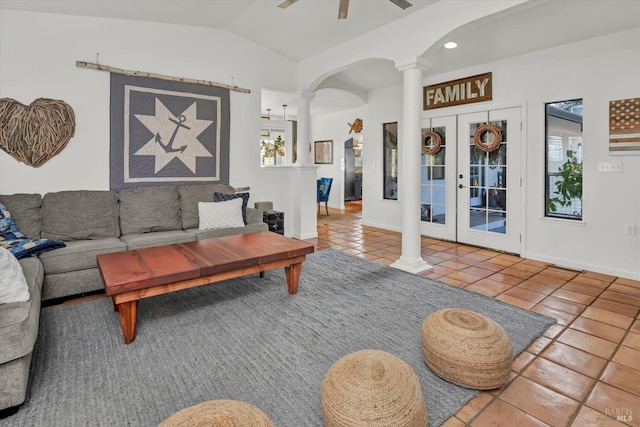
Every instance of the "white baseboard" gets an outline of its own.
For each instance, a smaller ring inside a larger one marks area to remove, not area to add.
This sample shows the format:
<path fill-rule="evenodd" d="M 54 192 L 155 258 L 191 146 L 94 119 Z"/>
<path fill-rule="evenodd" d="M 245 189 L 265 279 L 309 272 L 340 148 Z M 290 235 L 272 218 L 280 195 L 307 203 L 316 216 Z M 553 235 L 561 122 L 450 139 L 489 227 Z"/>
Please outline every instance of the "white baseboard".
<path fill-rule="evenodd" d="M 545 262 L 561 267 L 580 271 L 585 270 L 608 275 L 631 279 L 632 280 L 640 280 L 640 272 L 636 272 L 628 270 L 622 270 L 603 265 L 599 265 L 591 263 L 583 263 L 579 261 L 554 257 L 543 254 L 527 252 L 524 256 L 528 259 Z"/>
<path fill-rule="evenodd" d="M 398 232 L 402 232 L 402 229 L 397 227 L 391 227 L 386 224 L 381 224 L 373 222 L 363 220 L 361 225 L 368 226 L 378 228 L 386 230 Z"/>
<path fill-rule="evenodd" d="M 315 233 L 309 233 L 302 235 L 295 234 L 287 235 L 286 233 L 284 234 L 288 237 L 291 237 L 300 240 L 310 239 L 317 238 L 318 236 L 317 232 Z"/>

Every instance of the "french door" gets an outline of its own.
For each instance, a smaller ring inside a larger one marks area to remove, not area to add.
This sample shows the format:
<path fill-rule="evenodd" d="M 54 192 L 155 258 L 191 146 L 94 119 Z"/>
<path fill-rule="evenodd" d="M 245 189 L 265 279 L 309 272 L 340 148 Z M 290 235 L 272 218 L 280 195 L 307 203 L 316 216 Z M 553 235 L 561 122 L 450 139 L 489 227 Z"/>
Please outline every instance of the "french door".
<path fill-rule="evenodd" d="M 422 233 L 428 236 L 520 254 L 520 205 L 521 169 L 520 165 L 521 145 L 521 108 L 510 108 L 436 118 L 423 119 L 423 128 L 421 204 Z"/>

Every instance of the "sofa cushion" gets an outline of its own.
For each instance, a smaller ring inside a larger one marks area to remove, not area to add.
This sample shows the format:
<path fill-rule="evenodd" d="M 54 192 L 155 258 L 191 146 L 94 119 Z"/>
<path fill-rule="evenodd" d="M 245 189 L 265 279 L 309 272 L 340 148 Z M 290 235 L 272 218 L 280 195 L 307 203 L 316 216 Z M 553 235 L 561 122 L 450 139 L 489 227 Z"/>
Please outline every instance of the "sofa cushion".
<path fill-rule="evenodd" d="M 149 233 L 132 234 L 122 235 L 121 240 L 127 244 L 129 250 L 132 250 L 141 248 L 189 242 L 196 240 L 195 236 L 182 230 L 177 230 L 173 231 L 168 231 Z"/>
<path fill-rule="evenodd" d="M 161 186 L 159 187 L 142 187 L 122 190 L 119 194 L 120 204 L 120 224 L 123 235 L 145 233 L 160 231 L 181 230 L 182 226 L 180 211 L 179 194 L 176 187 L 170 186 Z"/>
<path fill-rule="evenodd" d="M 42 198 L 40 194 L 15 194 L 13 195 L 0 195 L 0 202 L 4 204 L 11 215 L 18 229 L 29 239 L 36 239 L 40 238 L 41 226 L 41 212 Z"/>
<path fill-rule="evenodd" d="M 20 264 L 14 255 L 6 249 L 0 247 L 0 266 L 2 270 L 2 274 L 0 274 L 0 304 L 20 302 L 25 302 L 29 300 L 30 296 L 24 273 Z"/>
<path fill-rule="evenodd" d="M 263 216 L 263 211 L 251 208 L 247 208 L 247 225 L 256 224 L 260 224 L 264 223 Z"/>
<path fill-rule="evenodd" d="M 242 215 L 243 221 L 246 226 L 247 222 L 247 207 L 250 195 L 248 192 L 239 193 L 233 194 L 228 194 L 216 192 L 214 194 L 214 201 L 217 202 L 232 200 L 236 198 L 242 198 Z"/>
<path fill-rule="evenodd" d="M 38 333 L 38 329 L 41 297 L 40 293 L 44 275 L 44 271 L 41 262 L 36 258 L 27 258 L 20 261 L 31 297 L 28 301 L 6 304 L 2 305 L 0 312 L 0 356 L 0 364 L 16 359 L 30 353 L 33 349 Z"/>
<path fill-rule="evenodd" d="M 65 191 L 46 194 L 43 199 L 42 208 L 42 230 L 41 234 L 43 238 L 64 240 L 65 242 L 77 240 L 97 239 L 108 237 L 119 237 L 120 233 L 118 225 L 118 218 L 119 214 L 117 193 L 110 191 L 99 191 L 81 190 L 79 191 Z"/>
<path fill-rule="evenodd" d="M 58 250 L 41 254 L 40 259 L 44 266 L 47 275 L 93 268 L 97 268 L 97 255 L 105 253 L 109 253 L 127 250 L 127 245 L 118 238 L 113 237 L 107 238 L 88 240 L 79 240 L 68 242 L 66 247 Z"/>
<path fill-rule="evenodd" d="M 104 285 L 98 268 L 92 268 L 88 269 L 80 270 L 54 274 L 46 274 L 42 290 L 42 300 L 45 301 L 77 295 L 89 292 L 99 291 L 104 289 Z"/>
<path fill-rule="evenodd" d="M 209 202 L 213 201 L 213 194 L 217 192 L 225 194 L 235 194 L 233 186 L 220 184 L 189 184 L 178 187 L 178 191 L 180 196 L 180 209 L 182 218 L 182 222 L 184 229 L 198 228 L 199 224 L 198 202 Z"/>

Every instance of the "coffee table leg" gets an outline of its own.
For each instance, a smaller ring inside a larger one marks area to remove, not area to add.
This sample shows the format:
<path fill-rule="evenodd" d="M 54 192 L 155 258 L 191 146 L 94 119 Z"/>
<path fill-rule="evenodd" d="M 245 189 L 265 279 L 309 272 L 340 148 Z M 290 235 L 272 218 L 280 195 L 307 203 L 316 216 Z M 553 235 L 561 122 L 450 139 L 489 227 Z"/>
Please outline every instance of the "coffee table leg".
<path fill-rule="evenodd" d="M 124 343 L 127 344 L 131 343 L 135 339 L 136 333 L 136 324 L 138 307 L 139 301 L 135 300 L 119 304 L 118 309 L 120 320 L 124 338 Z"/>
<path fill-rule="evenodd" d="M 300 276 L 302 263 L 296 263 L 298 264 L 293 264 L 289 266 L 285 266 L 285 272 L 288 289 L 289 294 L 297 294 L 298 283 Z"/>

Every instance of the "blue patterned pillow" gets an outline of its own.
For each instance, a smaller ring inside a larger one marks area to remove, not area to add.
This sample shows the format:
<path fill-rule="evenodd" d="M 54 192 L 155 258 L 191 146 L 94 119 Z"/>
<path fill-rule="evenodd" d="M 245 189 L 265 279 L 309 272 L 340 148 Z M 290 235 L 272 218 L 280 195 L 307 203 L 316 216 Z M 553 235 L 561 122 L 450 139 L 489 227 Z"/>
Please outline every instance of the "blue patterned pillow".
<path fill-rule="evenodd" d="M 242 206 L 242 215 L 245 226 L 247 223 L 246 215 L 248 202 L 249 201 L 250 193 L 246 192 L 242 193 L 230 194 L 215 192 L 214 195 L 214 202 L 219 202 L 231 200 L 238 198 L 242 198 L 243 201 Z"/>
<path fill-rule="evenodd" d="M 0 202 L 0 246 L 8 250 L 18 259 L 36 255 L 43 252 L 67 246 L 60 240 L 39 239 L 33 240 L 28 238 L 22 233 L 18 229 L 5 205 Z"/>

